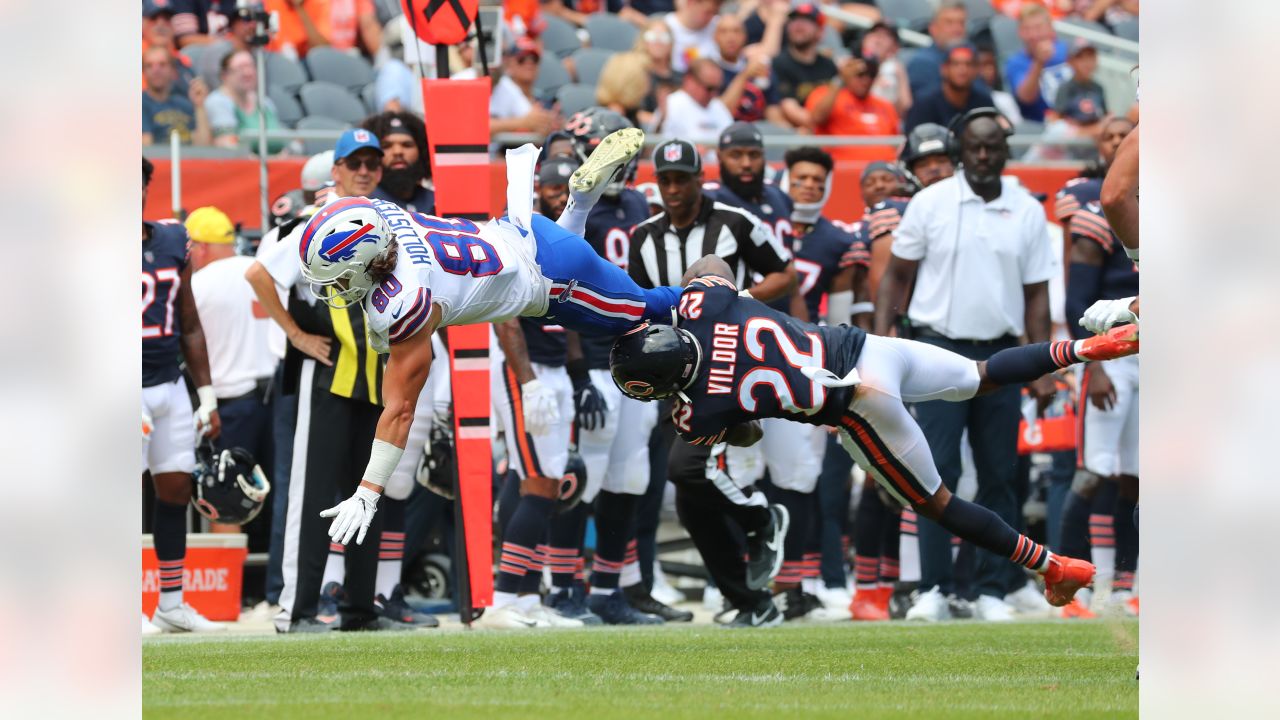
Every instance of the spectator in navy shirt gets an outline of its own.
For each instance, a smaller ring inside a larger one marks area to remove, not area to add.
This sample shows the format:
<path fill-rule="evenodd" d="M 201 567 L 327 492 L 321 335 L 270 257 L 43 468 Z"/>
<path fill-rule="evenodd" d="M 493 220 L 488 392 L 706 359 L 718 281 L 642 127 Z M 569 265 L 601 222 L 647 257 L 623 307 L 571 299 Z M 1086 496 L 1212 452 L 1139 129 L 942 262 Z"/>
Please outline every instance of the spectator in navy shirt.
<path fill-rule="evenodd" d="M 904 131 L 908 133 L 917 126 L 924 123 L 933 123 L 947 127 L 953 118 L 971 109 L 993 106 L 991 94 L 975 86 L 977 75 L 977 61 L 975 48 L 967 43 L 951 47 L 947 52 L 941 68 L 942 82 L 939 88 L 915 100 L 907 116 Z"/>
<path fill-rule="evenodd" d="M 209 145 L 212 141 L 211 125 L 202 103 L 208 94 L 207 86 L 198 77 L 191 81 L 187 97 L 174 92 L 177 73 L 168 49 L 161 46 L 153 46 L 143 53 L 143 72 L 146 88 L 142 94 L 142 145 L 168 143 L 171 130 L 178 130 L 182 144 Z"/>
<path fill-rule="evenodd" d="M 737 121 L 754 122 L 765 120 L 784 127 L 792 126 L 779 106 L 781 100 L 776 87 L 772 82 L 772 73 L 768 56 L 762 52 L 743 53 L 747 40 L 747 34 L 742 21 L 737 16 L 727 14 L 720 17 L 714 36 L 718 51 L 718 62 L 724 74 L 721 98 Z"/>
<path fill-rule="evenodd" d="M 907 70 L 912 96 L 918 98 L 936 90 L 941 84 L 941 67 L 945 59 L 945 49 L 966 40 L 966 18 L 967 14 L 964 3 L 960 0 L 945 0 L 937 9 L 928 27 L 928 33 L 933 41 L 932 45 L 917 50 L 907 65 Z"/>
<path fill-rule="evenodd" d="M 1067 63 L 1067 44 L 1056 37 L 1049 12 L 1042 5 L 1024 5 L 1019 17 L 1019 35 L 1025 47 L 1006 61 L 1006 75 L 1024 120 L 1044 123 L 1046 113 L 1062 82 L 1070 77 L 1071 71 Z"/>

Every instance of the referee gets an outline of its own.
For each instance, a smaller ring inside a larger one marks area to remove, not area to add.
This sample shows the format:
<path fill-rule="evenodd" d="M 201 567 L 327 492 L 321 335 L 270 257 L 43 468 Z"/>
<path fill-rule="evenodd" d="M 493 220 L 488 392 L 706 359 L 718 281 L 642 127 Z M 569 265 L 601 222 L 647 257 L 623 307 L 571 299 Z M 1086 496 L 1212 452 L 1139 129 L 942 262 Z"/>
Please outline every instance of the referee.
<path fill-rule="evenodd" d="M 264 252 L 245 274 L 264 309 L 282 328 L 289 339 L 284 368 L 284 393 L 298 393 L 298 409 L 287 508 L 283 560 L 284 587 L 280 596 L 281 613 L 275 619 L 277 632 L 324 632 L 332 628 L 316 618 L 323 574 L 329 548 L 328 521 L 318 514 L 354 491 L 367 460 L 381 409 L 382 360 L 369 344 L 365 316 L 359 304 L 338 309 L 319 301 L 301 280 L 301 267 L 297 257 L 298 235 L 306 226 L 301 222 L 289 236 Z M 353 544 L 345 549 L 345 592 L 339 607 L 342 630 L 387 629 L 406 626 L 379 615 L 373 601 L 379 544 Z M 364 129 L 346 131 L 335 147 L 333 168 L 334 190 L 327 201 L 372 193 L 382 175 L 382 150 L 377 137 Z M 368 530 L 371 537 L 381 537 L 383 521 L 380 512 Z M 288 291 L 287 308 L 280 300 L 276 286 Z"/>
<path fill-rule="evenodd" d="M 788 296 L 796 286 L 796 274 L 790 253 L 762 222 L 749 212 L 713 200 L 702 191 L 702 164 L 695 146 L 682 140 L 670 140 L 658 146 L 652 157 L 665 210 L 639 225 L 632 231 L 629 273 L 642 288 L 680 284 L 686 270 L 703 255 L 717 255 L 729 264 L 738 287 L 747 287 L 753 274 L 763 277 L 748 290 L 755 298 L 765 302 Z M 655 526 L 661 493 L 668 475 L 677 486 L 676 509 L 717 587 L 738 613 L 734 625 L 758 626 L 779 624 L 782 619 L 767 589 L 761 587 L 759 566 L 771 569 L 774 562 L 745 564 L 731 524 L 739 525 L 757 549 L 772 539 L 781 553 L 780 520 L 759 492 L 748 486 L 729 496 L 713 480 L 716 476 L 733 474 L 722 444 L 710 448 L 674 441 L 674 429 L 664 406 L 651 448 L 652 482 L 639 513 L 638 527 Z"/>

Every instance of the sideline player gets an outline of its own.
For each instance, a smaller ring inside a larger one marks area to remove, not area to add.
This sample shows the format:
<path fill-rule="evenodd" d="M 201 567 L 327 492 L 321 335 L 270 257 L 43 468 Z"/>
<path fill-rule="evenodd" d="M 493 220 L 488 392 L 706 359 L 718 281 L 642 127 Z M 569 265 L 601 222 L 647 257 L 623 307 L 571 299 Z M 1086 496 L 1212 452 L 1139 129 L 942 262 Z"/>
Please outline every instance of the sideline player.
<path fill-rule="evenodd" d="M 1008 526 L 995 513 L 955 496 L 943 485 L 922 432 L 903 403 L 937 399 L 961 401 L 1008 384 L 1024 382 L 1077 362 L 1127 356 L 1139 351 L 1133 326 L 1119 326 L 1108 334 L 1078 341 L 1045 342 L 1003 350 L 984 361 L 973 361 L 928 344 L 871 335 L 857 328 L 816 326 L 798 321 L 753 300 L 740 297 L 725 263 L 711 256 L 696 263 L 685 276 L 692 279 L 681 295 L 677 326 L 644 325 L 621 337 L 610 356 L 613 376 L 622 391 L 640 400 L 677 396 L 671 413 L 679 434 L 692 444 L 757 442 L 761 434 L 757 419 L 773 416 L 810 424 L 840 426 L 844 448 L 894 497 L 958 536 L 1044 575 L 1047 600 L 1060 607 L 1093 579 L 1094 567 L 1086 561 L 1057 555 Z"/>
<path fill-rule="evenodd" d="M 1138 171 L 1139 165 L 1139 132 L 1136 126 L 1121 143 L 1100 191 L 1100 203 L 1113 232 L 1121 242 L 1125 253 L 1137 266 L 1139 259 Z M 1089 308 L 1081 319 L 1081 326 L 1095 333 L 1104 332 L 1116 323 L 1137 322 L 1139 307 L 1138 297 L 1099 301 Z"/>
<path fill-rule="evenodd" d="M 644 132 L 632 129 L 612 133 L 570 178 L 570 203 L 558 222 L 532 215 L 532 169 L 537 150 L 529 145 L 507 154 L 511 172 L 508 193 L 510 215 L 480 227 L 467 220 L 441 218 L 406 212 L 390 203 L 358 197 L 335 201 L 312 217 L 302 232 L 299 249 L 304 274 L 319 297 L 331 304 L 363 303 L 375 349 L 390 354 L 384 377 L 384 410 L 377 427 L 370 462 L 354 495 L 321 515 L 334 518 L 329 534 L 336 543 L 362 542 L 388 478 L 402 455 L 417 399 L 432 366 L 431 336 L 439 326 L 504 321 L 518 316 L 550 318 L 569 328 L 590 333 L 617 334 L 646 319 L 668 317 L 679 288 L 641 289 L 622 271 L 598 256 L 581 237 L 587 214 L 609 182 L 642 147 Z M 545 408 L 555 404 L 554 393 L 517 367 L 522 407 Z M 558 496 L 559 479 L 528 476 L 525 493 L 550 498 Z"/>
<path fill-rule="evenodd" d="M 185 227 L 175 219 L 142 223 L 142 395 L 143 417 L 142 470 L 151 474 L 156 495 L 153 518 L 154 545 L 159 567 L 159 603 L 150 623 L 143 617 L 142 632 L 208 632 L 226 629 L 223 624 L 211 622 L 182 600 L 187 528 L 187 513 L 192 494 L 197 434 L 217 439 L 221 428 L 204 335 L 191 286 L 190 242 Z M 200 403 L 194 414 L 179 362 L 181 354 L 195 383 Z M 144 206 L 154 166 L 143 158 L 142 202 Z"/>

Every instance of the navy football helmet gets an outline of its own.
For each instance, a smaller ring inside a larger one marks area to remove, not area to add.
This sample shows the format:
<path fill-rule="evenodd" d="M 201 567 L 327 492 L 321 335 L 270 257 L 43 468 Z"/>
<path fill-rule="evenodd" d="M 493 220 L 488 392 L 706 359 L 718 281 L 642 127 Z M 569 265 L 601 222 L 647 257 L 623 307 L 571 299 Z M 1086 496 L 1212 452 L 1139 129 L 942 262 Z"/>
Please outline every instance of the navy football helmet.
<path fill-rule="evenodd" d="M 197 465 L 193 475 L 195 487 L 191 503 L 202 516 L 213 522 L 243 525 L 253 520 L 260 512 L 270 491 L 270 483 L 250 453 L 240 448 L 231 448 L 215 454 L 211 443 L 206 441 L 196 448 Z"/>
<path fill-rule="evenodd" d="M 610 352 L 610 369 L 615 384 L 627 396 L 644 401 L 667 398 L 688 386 L 696 375 L 701 358 L 701 350 L 694 336 L 686 330 L 669 325 L 644 324 L 635 328 L 618 338 Z"/>
<path fill-rule="evenodd" d="M 606 136 L 620 129 L 633 128 L 634 124 L 621 114 L 603 107 L 594 106 L 571 115 L 565 125 L 565 131 L 572 135 L 579 162 L 584 163 L 593 151 Z M 636 177 L 639 153 L 625 167 L 621 174 L 614 179 L 606 186 L 605 195 L 617 196 Z"/>

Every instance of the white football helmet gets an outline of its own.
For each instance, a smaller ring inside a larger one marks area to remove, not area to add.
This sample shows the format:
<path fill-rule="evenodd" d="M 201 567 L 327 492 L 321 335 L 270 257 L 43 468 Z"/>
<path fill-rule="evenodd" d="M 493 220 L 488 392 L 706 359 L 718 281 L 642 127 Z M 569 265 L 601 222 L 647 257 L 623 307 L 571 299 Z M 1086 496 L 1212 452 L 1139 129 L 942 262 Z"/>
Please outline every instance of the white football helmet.
<path fill-rule="evenodd" d="M 366 269 L 372 262 L 384 253 L 393 237 L 392 231 L 368 199 L 363 197 L 350 197 L 337 200 L 321 208 L 305 225 L 300 242 L 300 253 L 303 277 L 311 284 L 312 293 L 332 307 L 344 307 L 361 302 L 374 284 Z"/>

